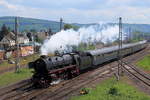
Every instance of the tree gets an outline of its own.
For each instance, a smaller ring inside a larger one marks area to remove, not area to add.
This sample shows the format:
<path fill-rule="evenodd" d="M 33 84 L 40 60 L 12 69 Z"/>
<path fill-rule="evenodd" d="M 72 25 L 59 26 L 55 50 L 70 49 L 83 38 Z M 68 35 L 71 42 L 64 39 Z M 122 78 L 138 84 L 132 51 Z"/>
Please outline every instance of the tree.
<path fill-rule="evenodd" d="M 33 33 L 29 32 L 28 31 L 27 36 L 29 39 L 29 41 L 32 41 L 32 34 Z"/>
<path fill-rule="evenodd" d="M 52 31 L 50 27 L 48 31 L 49 36 L 53 35 L 52 34 Z"/>
<path fill-rule="evenodd" d="M 25 29 L 21 32 L 29 32 L 29 30 L 27 29 Z"/>
<path fill-rule="evenodd" d="M 0 39 L 0 40 L 4 38 L 3 37 L 7 35 L 8 33 L 9 35 L 9 31 L 5 24 L 4 23 L 1 29 L 1 30 L 0 34 L 1 32 Z"/>
<path fill-rule="evenodd" d="M 8 28 L 8 32 L 11 32 L 11 28 L 9 26 Z"/>
<path fill-rule="evenodd" d="M 42 39 L 40 39 L 38 35 L 35 35 L 34 37 L 36 42 L 41 43 L 42 43 Z"/>
<path fill-rule="evenodd" d="M 69 24 L 65 24 L 64 26 L 64 30 L 71 29 L 77 30 L 78 28 L 79 27 Z"/>
<path fill-rule="evenodd" d="M 31 29 L 30 32 L 34 33 L 38 32 L 34 29 Z"/>
<path fill-rule="evenodd" d="M 139 31 L 134 31 L 133 34 L 132 42 L 136 42 L 142 40 L 143 40 L 143 33 Z"/>

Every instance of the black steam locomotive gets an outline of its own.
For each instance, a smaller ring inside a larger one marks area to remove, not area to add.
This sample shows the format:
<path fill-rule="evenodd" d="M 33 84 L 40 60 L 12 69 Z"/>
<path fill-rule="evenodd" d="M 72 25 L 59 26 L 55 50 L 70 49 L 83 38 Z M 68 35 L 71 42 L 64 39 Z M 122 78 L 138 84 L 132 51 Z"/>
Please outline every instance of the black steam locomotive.
<path fill-rule="evenodd" d="M 81 53 L 82 52 L 63 54 L 65 55 L 50 57 L 46 56 L 42 56 L 38 59 L 33 62 L 30 62 L 29 64 L 29 68 L 33 68 L 34 70 L 33 78 L 32 79 L 35 86 L 40 87 L 47 87 L 51 84 L 53 80 L 62 79 L 69 79 L 74 77 L 80 74 L 80 71 L 97 66 L 98 65 L 103 63 L 117 58 L 118 50 L 119 49 L 118 46 L 111 46 L 113 47 L 109 47 L 100 49 L 85 51 Z M 126 56 L 127 55 L 138 51 L 146 47 L 146 41 L 141 41 L 137 43 L 126 44 L 122 46 L 122 50 L 121 51 L 122 56 Z"/>

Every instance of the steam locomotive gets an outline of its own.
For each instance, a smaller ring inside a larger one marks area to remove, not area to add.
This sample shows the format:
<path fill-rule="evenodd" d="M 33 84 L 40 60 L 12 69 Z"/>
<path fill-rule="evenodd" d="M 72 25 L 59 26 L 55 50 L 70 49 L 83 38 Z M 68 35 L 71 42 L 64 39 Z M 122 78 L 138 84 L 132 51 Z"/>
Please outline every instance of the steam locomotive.
<path fill-rule="evenodd" d="M 69 79 L 79 75 L 82 70 L 85 70 L 89 68 L 93 68 L 103 63 L 117 58 L 118 56 L 118 51 L 119 47 L 117 46 L 110 46 L 112 47 L 101 48 L 103 49 L 90 50 L 82 52 L 80 52 L 68 53 L 63 55 L 50 57 L 48 56 L 42 56 L 33 62 L 30 62 L 29 64 L 29 68 L 33 68 L 34 69 L 34 73 L 32 79 L 33 82 L 36 87 L 40 87 L 45 88 L 51 85 L 52 81 L 60 79 Z M 147 44 L 146 45 L 146 41 L 142 41 L 135 43 L 125 44 L 123 45 L 121 51 L 120 50 L 122 56 L 125 56 L 136 52 L 145 48 Z"/>

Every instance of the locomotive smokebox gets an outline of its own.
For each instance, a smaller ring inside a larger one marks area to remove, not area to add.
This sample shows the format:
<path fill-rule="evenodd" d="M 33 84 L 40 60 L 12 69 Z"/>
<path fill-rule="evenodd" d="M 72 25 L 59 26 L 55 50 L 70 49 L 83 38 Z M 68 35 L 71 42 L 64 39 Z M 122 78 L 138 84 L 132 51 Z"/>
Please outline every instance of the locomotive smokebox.
<path fill-rule="evenodd" d="M 47 55 L 42 55 L 39 57 L 43 58 L 47 58 Z"/>

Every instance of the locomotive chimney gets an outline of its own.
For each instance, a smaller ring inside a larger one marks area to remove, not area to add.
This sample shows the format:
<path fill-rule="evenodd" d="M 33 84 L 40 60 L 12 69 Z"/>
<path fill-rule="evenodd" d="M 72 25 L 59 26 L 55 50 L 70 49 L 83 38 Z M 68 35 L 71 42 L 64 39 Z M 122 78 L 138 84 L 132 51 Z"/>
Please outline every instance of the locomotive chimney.
<path fill-rule="evenodd" d="M 39 56 L 42 58 L 46 58 L 48 56 L 44 55 Z"/>

